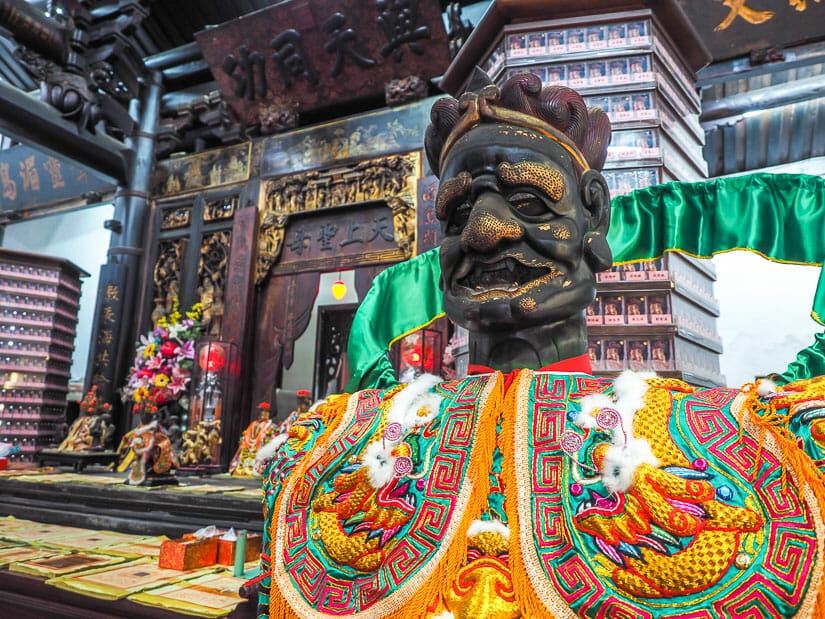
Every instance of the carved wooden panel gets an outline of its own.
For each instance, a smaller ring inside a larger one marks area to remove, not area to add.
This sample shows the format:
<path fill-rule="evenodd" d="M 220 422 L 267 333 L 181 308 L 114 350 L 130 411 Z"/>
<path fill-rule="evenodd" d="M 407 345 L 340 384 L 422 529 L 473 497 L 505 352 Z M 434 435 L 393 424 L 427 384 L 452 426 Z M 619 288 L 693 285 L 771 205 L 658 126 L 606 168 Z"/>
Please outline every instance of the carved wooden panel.
<path fill-rule="evenodd" d="M 313 270 L 392 262 L 410 258 L 415 252 L 416 220 L 416 189 L 421 167 L 420 151 L 365 160 L 324 170 L 315 170 L 281 177 L 264 183 L 265 204 L 261 216 L 255 284 L 261 284 L 275 264 L 279 273 Z M 318 216 L 311 218 L 303 216 L 316 211 Z"/>
<path fill-rule="evenodd" d="M 203 222 L 211 222 L 232 219 L 239 205 L 240 196 L 234 195 L 212 200 L 208 200 L 204 202 L 203 211 Z"/>
<path fill-rule="evenodd" d="M 158 256 L 153 269 L 154 295 L 153 299 L 152 320 L 154 324 L 161 316 L 170 314 L 175 299 L 179 298 L 181 285 L 181 270 L 186 248 L 186 238 L 160 240 Z"/>
<path fill-rule="evenodd" d="M 206 234 L 202 237 L 198 267 L 198 279 L 197 298 L 204 305 L 203 320 L 205 332 L 210 335 L 220 336 L 224 312 L 224 299 L 231 234 L 230 230 L 225 230 Z"/>
<path fill-rule="evenodd" d="M 169 230 L 176 229 L 188 226 L 191 220 L 191 206 L 179 206 L 167 208 L 162 210 L 161 221 L 161 230 Z"/>

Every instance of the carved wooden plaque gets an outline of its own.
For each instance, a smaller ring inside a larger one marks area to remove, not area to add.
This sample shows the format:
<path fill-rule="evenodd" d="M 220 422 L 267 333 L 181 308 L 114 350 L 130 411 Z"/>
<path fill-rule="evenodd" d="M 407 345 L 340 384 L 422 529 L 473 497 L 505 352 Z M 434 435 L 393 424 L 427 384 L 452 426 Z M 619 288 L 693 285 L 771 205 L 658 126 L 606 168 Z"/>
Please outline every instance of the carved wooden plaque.
<path fill-rule="evenodd" d="M 291 217 L 285 229 L 284 242 L 279 261 L 272 269 L 273 275 L 311 271 L 323 271 L 353 267 L 358 265 L 388 263 L 400 261 L 406 257 L 395 241 L 393 214 L 385 203 L 370 203 L 358 207 L 343 209 L 336 209 L 314 216 Z"/>
<path fill-rule="evenodd" d="M 325 170 L 314 170 L 280 177 L 263 183 L 264 205 L 261 215 L 255 282 L 261 284 L 274 264 L 278 263 L 273 272 L 278 274 L 392 262 L 409 258 L 415 254 L 416 220 L 416 188 L 421 169 L 420 151 L 365 160 Z M 352 209 L 356 205 L 369 205 L 364 208 Z M 318 212 L 317 217 L 306 217 L 313 212 Z"/>
<path fill-rule="evenodd" d="M 225 99 L 243 125 L 276 122 L 281 115 L 313 109 L 381 93 L 388 81 L 413 75 L 426 79 L 442 74 L 449 63 L 448 45 L 439 3 L 431 0 L 287 0 L 214 28 L 197 33 L 195 37 Z"/>

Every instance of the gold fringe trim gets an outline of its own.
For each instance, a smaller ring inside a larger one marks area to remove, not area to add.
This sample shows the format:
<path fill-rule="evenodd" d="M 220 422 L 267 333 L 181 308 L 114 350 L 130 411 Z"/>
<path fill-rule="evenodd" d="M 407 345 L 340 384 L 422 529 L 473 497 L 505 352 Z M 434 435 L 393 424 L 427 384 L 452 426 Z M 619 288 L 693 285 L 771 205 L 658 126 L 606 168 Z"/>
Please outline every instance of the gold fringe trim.
<path fill-rule="evenodd" d="M 440 318 L 446 316 L 446 313 L 442 311 L 423 323 L 409 329 L 401 334 L 394 337 L 387 345 L 387 350 L 389 351 L 394 343 L 419 330 L 427 327 Z"/>
<path fill-rule="evenodd" d="M 354 398 L 346 394 L 331 396 L 326 403 L 321 406 L 319 412 L 325 426 L 324 430 L 316 440 L 313 449 L 304 456 L 282 483 L 283 489 L 273 505 L 270 536 L 270 565 L 273 567 L 270 586 L 270 619 L 282 619 L 298 617 L 282 595 L 274 577 L 274 565 L 278 559 L 276 551 L 277 530 L 278 520 L 284 498 L 287 494 L 287 490 L 293 488 L 293 481 L 304 477 L 307 470 L 315 460 L 315 454 L 319 455 L 325 451 L 328 444 L 336 436 L 338 427 L 343 419 L 348 417 L 347 413 L 351 399 L 353 406 L 357 405 L 357 393 Z"/>
<path fill-rule="evenodd" d="M 825 512 L 825 475 L 798 445 L 796 437 L 789 429 L 789 424 L 793 416 L 793 408 L 789 409 L 785 412 L 778 412 L 773 401 L 762 402 L 759 397 L 755 383 L 748 383 L 741 388 L 743 397 L 738 409 L 734 411 L 740 421 L 740 437 L 743 432 L 745 423 L 762 430 L 757 438 L 757 432 L 752 432 L 754 438 L 758 441 L 751 481 L 755 481 L 763 452 L 767 449 L 766 442 L 772 441 L 778 449 L 771 451 L 782 461 L 781 487 L 783 491 L 787 488 L 789 470 L 801 493 L 805 493 L 804 485 L 813 496 L 817 505 L 810 507 L 814 512 L 817 531 L 819 554 L 817 562 L 820 572 L 822 563 L 825 559 L 822 555 L 824 529 L 822 525 L 822 516 Z M 816 596 L 812 611 L 811 617 L 825 617 L 825 579 L 817 578 L 815 574 L 811 582 L 812 588 L 816 588 Z"/>
<path fill-rule="evenodd" d="M 494 378 L 494 383 L 485 387 L 486 394 L 477 423 L 468 466 L 463 483 L 470 494 L 462 513 L 455 513 L 453 519 L 459 519 L 449 546 L 440 558 L 437 564 L 420 583 L 404 583 L 413 586 L 414 593 L 383 615 L 388 619 L 405 619 L 428 616 L 427 608 L 449 591 L 467 561 L 467 532 L 471 524 L 486 510 L 490 488 L 489 474 L 492 467 L 494 449 L 496 445 L 496 425 L 502 406 L 503 381 L 500 372 Z M 307 454 L 284 482 L 285 491 L 278 498 L 275 505 L 273 523 L 282 511 L 282 503 L 287 493 L 317 459 L 332 441 L 338 438 L 336 430 L 342 419 L 352 417 L 347 410 L 348 398 L 342 397 L 329 402 L 326 406 L 334 406 L 336 410 L 321 410 L 324 419 L 329 418 L 332 425 L 327 428 L 311 453 Z M 270 619 L 292 618 L 298 616 L 282 593 L 275 579 L 273 570 L 273 578 L 270 590 Z M 272 531 L 271 553 L 273 566 L 278 559 L 276 549 L 276 532 Z M 390 390 L 384 396 L 391 398 L 397 390 Z M 356 393 L 349 404 L 357 404 Z"/>
<path fill-rule="evenodd" d="M 517 463 L 515 451 L 516 425 L 520 423 L 526 424 L 527 420 L 520 417 L 527 412 L 520 410 L 518 397 L 524 383 L 530 383 L 533 373 L 522 370 L 505 395 L 502 408 L 505 415 L 502 424 L 499 447 L 502 453 L 502 477 L 504 484 L 506 500 L 505 505 L 510 532 L 509 539 L 509 564 L 515 596 L 524 617 L 544 617 L 550 619 L 555 617 L 540 599 L 530 578 L 522 552 L 521 526 L 519 505 L 520 501 L 519 492 L 529 490 L 518 486 L 516 466 L 528 466 L 527 462 Z M 517 440 L 527 440 L 526 436 L 519 435 Z"/>
<path fill-rule="evenodd" d="M 466 564 L 468 547 L 467 532 L 472 522 L 478 519 L 487 508 L 490 489 L 490 477 L 497 434 L 497 421 L 502 407 L 503 381 L 501 373 L 497 372 L 490 380 L 496 381 L 484 402 L 476 425 L 475 434 L 471 449 L 470 462 L 465 475 L 465 483 L 472 483 L 472 493 L 463 514 L 454 514 L 453 518 L 461 518 L 458 525 L 449 548 L 432 571 L 429 577 L 416 588 L 416 592 L 397 609 L 386 615 L 387 619 L 409 619 L 413 617 L 426 617 L 431 614 L 426 609 L 434 604 L 434 600 L 441 599 L 450 591 L 460 572 Z"/>
<path fill-rule="evenodd" d="M 810 262 L 804 261 L 788 260 L 772 257 L 759 250 L 747 247 L 741 247 L 737 246 L 713 251 L 708 254 L 697 254 L 678 248 L 665 248 L 660 256 L 619 261 L 613 263 L 614 266 L 644 262 L 651 262 L 658 259 L 667 253 L 678 253 L 686 255 L 696 259 L 709 259 L 717 255 L 739 251 L 743 251 L 757 255 L 764 259 L 774 263 L 801 266 L 822 266 L 822 262 Z"/>

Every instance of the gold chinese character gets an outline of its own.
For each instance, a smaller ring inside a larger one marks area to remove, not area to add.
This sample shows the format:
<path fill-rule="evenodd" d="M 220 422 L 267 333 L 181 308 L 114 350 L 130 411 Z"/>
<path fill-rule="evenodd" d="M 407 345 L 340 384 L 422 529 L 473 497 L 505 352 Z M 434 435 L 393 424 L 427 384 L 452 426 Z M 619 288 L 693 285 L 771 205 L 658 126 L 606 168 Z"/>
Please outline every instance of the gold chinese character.
<path fill-rule="evenodd" d="M 108 366 L 109 362 L 109 350 L 103 350 L 97 354 L 96 359 L 96 363 L 101 366 Z"/>
<path fill-rule="evenodd" d="M 51 181 L 51 185 L 53 189 L 61 188 L 65 186 L 65 183 L 62 177 L 60 160 L 53 157 L 48 157 L 47 160 L 43 165 L 44 169 L 48 172 Z"/>
<path fill-rule="evenodd" d="M 102 313 L 102 317 L 104 322 L 109 324 L 113 324 L 115 322 L 115 318 L 114 311 L 112 307 L 108 305 L 103 307 Z"/>
<path fill-rule="evenodd" d="M 115 301 L 119 300 L 119 290 L 118 286 L 114 285 L 107 285 L 106 290 L 105 297 L 107 301 Z"/>
<path fill-rule="evenodd" d="M 111 329 L 102 329 L 99 334 L 98 339 L 98 343 L 108 346 L 113 342 L 113 334 Z"/>
<path fill-rule="evenodd" d="M 730 11 L 726 18 L 713 29 L 717 31 L 726 29 L 731 25 L 737 16 L 752 24 L 760 24 L 772 18 L 776 14 L 772 11 L 764 10 L 755 10 L 745 5 L 746 0 L 723 0 L 722 4 L 730 9 Z"/>
<path fill-rule="evenodd" d="M 3 197 L 11 200 L 15 200 L 17 196 L 17 186 L 15 181 L 10 178 L 9 171 L 9 163 L 0 163 L 0 180 L 2 184 L 3 191 L 2 192 Z"/>
<path fill-rule="evenodd" d="M 24 191 L 32 190 L 35 191 L 39 191 L 40 187 L 39 176 L 35 164 L 35 156 L 32 155 L 19 163 L 19 171 L 22 181 L 22 187 Z"/>

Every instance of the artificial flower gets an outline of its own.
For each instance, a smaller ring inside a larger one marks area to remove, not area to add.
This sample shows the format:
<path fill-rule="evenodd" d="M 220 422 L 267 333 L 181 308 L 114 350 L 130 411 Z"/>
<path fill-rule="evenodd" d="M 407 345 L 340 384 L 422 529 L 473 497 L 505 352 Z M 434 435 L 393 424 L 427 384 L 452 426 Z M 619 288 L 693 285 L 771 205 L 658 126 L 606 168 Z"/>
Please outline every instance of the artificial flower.
<path fill-rule="evenodd" d="M 167 386 L 170 382 L 170 378 L 165 374 L 161 373 L 154 376 L 154 385 L 157 387 L 163 388 Z"/>
<path fill-rule="evenodd" d="M 191 380 L 191 369 L 193 365 L 195 341 L 200 337 L 202 328 L 200 322 L 202 309 L 197 303 L 183 320 L 176 300 L 172 312 L 167 316 L 161 317 L 150 332 L 141 336 L 136 346 L 135 362 L 130 370 L 126 384 L 121 391 L 124 401 L 130 401 L 142 405 L 132 409 L 139 411 L 176 401 L 184 395 Z"/>
<path fill-rule="evenodd" d="M 170 357 L 174 355 L 176 350 L 179 346 L 177 342 L 170 340 L 166 340 L 161 344 L 160 348 L 160 352 L 163 357 Z"/>

